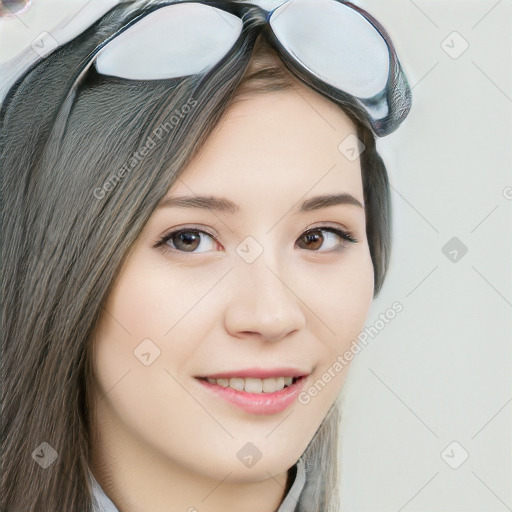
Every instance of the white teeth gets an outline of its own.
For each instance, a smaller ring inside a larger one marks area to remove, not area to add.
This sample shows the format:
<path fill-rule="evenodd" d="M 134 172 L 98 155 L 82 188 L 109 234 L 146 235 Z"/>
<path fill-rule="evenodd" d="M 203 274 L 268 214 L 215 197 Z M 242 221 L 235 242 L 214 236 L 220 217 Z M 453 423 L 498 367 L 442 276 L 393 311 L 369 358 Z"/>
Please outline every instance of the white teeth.
<path fill-rule="evenodd" d="M 208 378 L 206 379 L 209 383 L 216 384 L 217 384 L 223 387 L 228 387 L 229 385 L 229 379 L 214 379 Z"/>
<path fill-rule="evenodd" d="M 286 386 L 290 386 L 293 381 L 293 377 L 282 377 L 261 379 L 255 378 L 238 378 L 225 379 L 215 379 L 207 378 L 206 380 L 210 383 L 219 385 L 223 387 L 229 387 L 239 391 L 244 391 L 250 393 L 273 393 L 281 390 Z"/>
<path fill-rule="evenodd" d="M 229 387 L 230 387 L 236 390 L 243 391 L 244 391 L 244 379 L 242 378 L 230 378 L 229 381 Z"/>
<path fill-rule="evenodd" d="M 253 378 L 246 378 L 245 381 L 244 387 L 244 391 L 251 393 L 261 393 L 262 391 L 262 381 L 261 379 Z"/>
<path fill-rule="evenodd" d="M 263 379 L 262 384 L 262 391 L 268 393 L 274 392 L 278 389 L 276 385 L 276 379 L 274 378 L 266 378 L 268 379 Z"/>

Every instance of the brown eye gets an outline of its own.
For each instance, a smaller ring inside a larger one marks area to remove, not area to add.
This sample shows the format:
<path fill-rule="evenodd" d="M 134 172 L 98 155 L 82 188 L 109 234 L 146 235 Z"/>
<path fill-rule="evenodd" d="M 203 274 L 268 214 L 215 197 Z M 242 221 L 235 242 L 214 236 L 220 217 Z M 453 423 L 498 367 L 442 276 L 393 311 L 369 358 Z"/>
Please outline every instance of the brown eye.
<path fill-rule="evenodd" d="M 327 251 L 343 245 L 346 241 L 354 243 L 357 242 L 350 234 L 340 229 L 323 227 L 324 228 L 314 228 L 304 233 L 299 239 L 299 247 L 304 249 L 316 251 L 323 247 L 324 250 Z"/>
<path fill-rule="evenodd" d="M 183 230 L 175 231 L 167 235 L 161 240 L 161 244 L 165 246 L 167 250 L 174 251 L 192 253 L 198 253 L 210 251 L 214 247 L 215 242 L 211 235 L 203 231 L 192 229 Z M 198 248 L 203 249 L 198 251 Z"/>
<path fill-rule="evenodd" d="M 305 247 L 300 247 L 305 249 L 318 250 L 322 246 L 323 240 L 323 235 L 321 234 L 321 230 L 317 229 L 319 230 L 309 232 L 303 235 L 300 240 L 304 241 Z"/>

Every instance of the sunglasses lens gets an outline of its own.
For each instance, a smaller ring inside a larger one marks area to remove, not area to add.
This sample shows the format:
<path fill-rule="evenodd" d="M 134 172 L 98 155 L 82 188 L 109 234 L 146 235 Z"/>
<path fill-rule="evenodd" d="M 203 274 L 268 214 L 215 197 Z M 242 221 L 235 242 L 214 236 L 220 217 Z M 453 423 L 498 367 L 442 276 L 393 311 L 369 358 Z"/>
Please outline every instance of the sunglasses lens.
<path fill-rule="evenodd" d="M 386 42 L 373 25 L 359 13 L 341 2 L 330 0 L 297 0 L 286 3 L 275 10 L 270 19 L 271 28 L 287 52 L 291 54 L 309 71 L 331 85 L 359 98 L 370 98 L 381 92 L 386 86 L 390 68 L 388 48 Z"/>
<path fill-rule="evenodd" d="M 152 12 L 131 26 L 106 45 L 98 54 L 95 64 L 97 71 L 102 74 L 136 80 L 152 80 L 182 77 L 206 72 L 216 64 L 229 52 L 241 34 L 243 23 L 241 19 L 225 11 L 201 4 L 191 3 L 185 3 L 166 6 Z"/>

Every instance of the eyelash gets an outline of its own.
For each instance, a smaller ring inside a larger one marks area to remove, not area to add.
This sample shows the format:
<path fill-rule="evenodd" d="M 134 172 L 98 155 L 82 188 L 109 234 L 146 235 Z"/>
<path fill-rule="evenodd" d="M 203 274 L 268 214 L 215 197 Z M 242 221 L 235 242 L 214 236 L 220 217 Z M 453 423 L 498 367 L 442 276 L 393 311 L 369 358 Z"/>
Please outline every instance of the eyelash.
<path fill-rule="evenodd" d="M 182 251 L 177 249 L 170 248 L 167 243 L 172 237 L 180 233 L 187 232 L 200 233 L 205 234 L 212 238 L 214 242 L 219 243 L 214 235 L 206 230 L 195 227 L 185 227 L 171 232 L 161 237 L 154 246 L 156 248 L 160 248 L 164 253 L 186 258 L 190 255 L 204 253 L 198 253 Z M 299 239 L 310 233 L 318 231 L 327 231 L 335 234 L 346 242 L 355 244 L 359 242 L 350 231 L 330 226 L 320 226 L 308 229 L 302 233 Z M 340 247 L 339 247 L 325 251 L 318 251 L 312 250 L 307 252 L 317 253 L 316 252 L 320 253 L 324 252 L 329 253 L 340 249 Z"/>

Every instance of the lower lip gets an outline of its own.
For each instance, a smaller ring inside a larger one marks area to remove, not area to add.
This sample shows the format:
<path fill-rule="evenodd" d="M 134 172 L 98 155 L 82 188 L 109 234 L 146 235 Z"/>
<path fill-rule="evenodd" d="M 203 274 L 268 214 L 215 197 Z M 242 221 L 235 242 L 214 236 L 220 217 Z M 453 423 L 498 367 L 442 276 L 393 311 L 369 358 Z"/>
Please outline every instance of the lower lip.
<path fill-rule="evenodd" d="M 203 386 L 216 395 L 233 404 L 250 414 L 267 415 L 281 412 L 293 404 L 303 387 L 306 377 L 300 377 L 297 381 L 281 390 L 271 393 L 250 393 L 214 384 L 202 379 L 197 379 Z"/>

